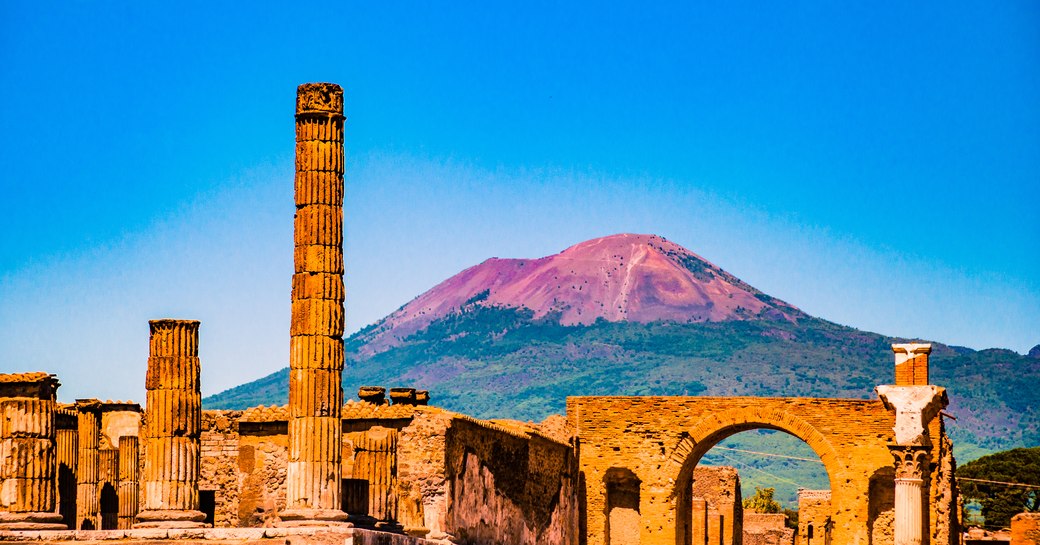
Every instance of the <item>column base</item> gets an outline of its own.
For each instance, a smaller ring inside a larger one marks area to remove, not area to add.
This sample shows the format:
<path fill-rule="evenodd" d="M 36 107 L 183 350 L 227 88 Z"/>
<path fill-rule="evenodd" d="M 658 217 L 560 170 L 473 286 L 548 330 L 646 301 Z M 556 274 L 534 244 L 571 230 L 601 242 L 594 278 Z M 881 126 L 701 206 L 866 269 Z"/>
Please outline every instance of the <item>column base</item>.
<path fill-rule="evenodd" d="M 67 530 L 68 526 L 62 523 L 63 519 L 62 515 L 58 513 L 42 512 L 0 512 L 0 530 Z"/>
<path fill-rule="evenodd" d="M 295 508 L 283 511 L 278 514 L 281 521 L 276 525 L 279 527 L 330 527 L 347 528 L 355 526 L 348 521 L 348 514 L 340 510 L 325 509 Z"/>
<path fill-rule="evenodd" d="M 133 528 L 159 528 L 178 529 L 205 528 L 211 526 L 204 522 L 206 518 L 206 514 L 200 511 L 190 510 L 146 510 L 140 512 L 137 516 L 137 523 L 133 525 Z"/>

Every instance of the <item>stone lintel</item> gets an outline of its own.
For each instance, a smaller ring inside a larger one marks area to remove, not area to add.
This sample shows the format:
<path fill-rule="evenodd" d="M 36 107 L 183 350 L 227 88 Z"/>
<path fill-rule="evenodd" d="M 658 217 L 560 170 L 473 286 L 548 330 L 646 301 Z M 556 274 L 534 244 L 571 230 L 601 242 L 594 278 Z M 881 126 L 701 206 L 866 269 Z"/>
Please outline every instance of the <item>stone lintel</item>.
<path fill-rule="evenodd" d="M 944 408 L 949 404 L 946 389 L 935 385 L 913 386 L 880 385 L 875 390 L 887 409 L 895 412 L 896 420 L 893 430 L 895 434 L 895 444 L 901 446 L 930 445 L 927 424 Z"/>
<path fill-rule="evenodd" d="M 0 373 L 0 397 L 22 397 L 54 401 L 56 397 L 56 391 L 60 385 L 56 375 L 40 372 L 33 372 L 29 373 Z"/>

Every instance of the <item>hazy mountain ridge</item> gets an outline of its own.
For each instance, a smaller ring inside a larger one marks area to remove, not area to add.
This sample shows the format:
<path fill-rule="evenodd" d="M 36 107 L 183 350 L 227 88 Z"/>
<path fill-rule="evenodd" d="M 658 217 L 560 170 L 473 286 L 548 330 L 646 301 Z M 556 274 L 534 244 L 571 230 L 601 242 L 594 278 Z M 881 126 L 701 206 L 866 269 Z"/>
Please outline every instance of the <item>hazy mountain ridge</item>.
<path fill-rule="evenodd" d="M 737 395 L 871 398 L 875 385 L 892 382 L 893 358 L 889 344 L 900 340 L 839 325 L 804 314 L 795 307 L 764 294 L 685 249 L 657 237 L 620 235 L 578 244 L 554 256 L 533 260 L 488 261 L 460 273 L 346 340 L 345 394 L 351 396 L 360 385 L 408 386 L 429 389 L 435 404 L 476 416 L 540 420 L 551 413 L 562 413 L 567 395 Z M 958 442 L 994 449 L 1040 443 L 1040 359 L 999 349 L 977 351 L 935 343 L 932 355 L 932 381 L 951 390 L 949 413 L 958 418 L 947 427 Z M 286 403 L 288 374 L 285 370 L 207 398 L 207 407 L 239 408 L 259 404 Z M 596 297 L 561 298 L 574 290 L 575 280 L 603 281 Z M 599 296 L 629 298 L 620 308 L 632 313 L 597 314 Z M 640 265 L 627 265 L 628 284 L 616 279 L 623 258 L 634 262 L 641 255 Z M 588 256 L 591 250 L 601 261 L 565 259 L 559 257 Z M 567 281 L 560 280 L 560 263 L 566 264 Z M 532 292 L 540 303 L 522 304 Z M 707 321 L 712 312 L 721 319 Z"/>

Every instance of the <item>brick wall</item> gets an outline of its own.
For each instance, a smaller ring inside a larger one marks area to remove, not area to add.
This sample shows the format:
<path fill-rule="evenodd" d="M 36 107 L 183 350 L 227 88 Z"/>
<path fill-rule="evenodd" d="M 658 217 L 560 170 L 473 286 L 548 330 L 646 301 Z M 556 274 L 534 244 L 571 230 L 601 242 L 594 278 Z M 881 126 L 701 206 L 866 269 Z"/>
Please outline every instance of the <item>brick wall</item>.
<path fill-rule="evenodd" d="M 681 533 L 688 525 L 675 514 L 690 512 L 680 489 L 688 484 L 697 461 L 710 448 L 729 435 L 755 428 L 780 429 L 801 438 L 819 455 L 828 472 L 833 496 L 834 543 L 868 545 L 876 523 L 885 523 L 884 514 L 892 512 L 892 458 L 887 447 L 891 441 L 894 418 L 879 401 L 823 399 L 671 397 L 572 397 L 567 400 L 567 417 L 580 442 L 579 459 L 580 478 L 587 482 L 583 523 L 589 545 L 606 544 L 606 506 L 604 476 L 612 469 L 630 470 L 641 482 L 640 541 L 643 545 L 684 543 Z"/>

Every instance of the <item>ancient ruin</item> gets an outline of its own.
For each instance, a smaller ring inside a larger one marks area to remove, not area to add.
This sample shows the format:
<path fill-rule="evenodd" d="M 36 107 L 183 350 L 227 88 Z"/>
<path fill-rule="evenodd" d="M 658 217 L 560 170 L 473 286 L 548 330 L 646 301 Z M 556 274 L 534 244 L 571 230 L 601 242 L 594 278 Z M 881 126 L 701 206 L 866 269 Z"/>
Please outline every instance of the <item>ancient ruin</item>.
<path fill-rule="evenodd" d="M 254 407 L 244 411 L 202 411 L 200 394 L 199 321 L 151 320 L 144 415 L 135 403 L 83 399 L 68 407 L 56 404 L 57 379 L 45 373 L 0 374 L 0 539 L 50 541 L 120 539 L 380 544 L 711 545 L 786 543 L 869 545 L 954 545 L 959 540 L 953 458 L 940 414 L 947 392 L 928 383 L 928 344 L 895 344 L 894 384 L 878 386 L 878 399 L 715 397 L 570 397 L 565 412 L 540 424 L 481 420 L 431 405 L 431 393 L 406 387 L 363 386 L 355 399 L 344 401 L 341 379 L 344 364 L 343 203 L 343 90 L 330 83 L 300 85 L 296 103 L 295 243 L 291 298 L 289 405 L 282 407 Z M 796 532 L 775 515 L 743 512 L 738 475 L 732 470 L 697 467 L 703 455 L 726 437 L 751 429 L 779 430 L 804 440 L 819 456 L 829 476 L 830 490 L 804 491 L 798 499 L 803 514 Z M 1036 519 L 1016 518 L 1015 535 L 1035 535 Z"/>

